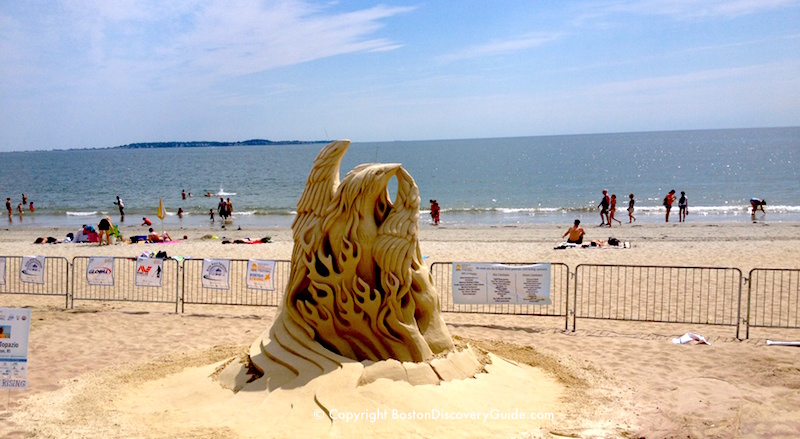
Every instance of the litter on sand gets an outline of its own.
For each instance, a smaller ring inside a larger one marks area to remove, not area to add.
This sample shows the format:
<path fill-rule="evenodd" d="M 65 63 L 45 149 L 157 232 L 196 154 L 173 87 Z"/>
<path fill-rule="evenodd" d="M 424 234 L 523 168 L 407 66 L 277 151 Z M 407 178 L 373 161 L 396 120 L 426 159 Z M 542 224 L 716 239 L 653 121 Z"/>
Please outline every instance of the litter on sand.
<path fill-rule="evenodd" d="M 783 346 L 791 346 L 800 347 L 800 341 L 780 341 L 766 340 L 766 344 L 768 345 Z"/>
<path fill-rule="evenodd" d="M 711 345 L 703 336 L 698 334 L 692 333 L 687 333 L 682 336 L 678 338 L 672 338 L 672 342 L 676 344 L 684 344 L 688 343 L 692 341 L 696 341 L 700 344 L 704 344 Z"/>

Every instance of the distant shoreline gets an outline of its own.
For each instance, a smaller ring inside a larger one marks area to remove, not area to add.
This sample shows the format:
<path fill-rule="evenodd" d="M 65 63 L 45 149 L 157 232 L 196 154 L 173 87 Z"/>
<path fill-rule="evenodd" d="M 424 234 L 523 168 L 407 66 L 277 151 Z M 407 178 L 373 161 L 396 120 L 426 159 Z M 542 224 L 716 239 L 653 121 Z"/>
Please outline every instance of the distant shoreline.
<path fill-rule="evenodd" d="M 123 149 L 145 149 L 168 148 L 190 148 L 213 147 L 259 146 L 286 146 L 299 145 L 322 144 L 332 143 L 332 140 L 311 140 L 307 141 L 299 140 L 285 140 L 275 141 L 264 139 L 252 139 L 241 141 L 180 141 L 158 142 L 148 142 L 134 143 L 109 147 L 89 147 L 85 148 L 53 149 L 54 151 L 100 150 Z M 15 151 L 18 152 L 31 152 L 29 151 Z"/>

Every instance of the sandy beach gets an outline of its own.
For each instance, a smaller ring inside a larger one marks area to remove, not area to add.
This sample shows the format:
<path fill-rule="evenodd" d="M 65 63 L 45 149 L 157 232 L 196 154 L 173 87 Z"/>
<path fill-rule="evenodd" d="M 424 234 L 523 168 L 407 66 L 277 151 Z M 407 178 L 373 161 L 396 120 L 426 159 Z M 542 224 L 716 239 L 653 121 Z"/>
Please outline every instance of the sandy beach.
<path fill-rule="evenodd" d="M 480 406 L 488 412 L 510 394 L 552 394 L 521 410 L 553 413 L 552 420 L 519 425 L 510 420 L 496 421 L 491 430 L 473 429 L 470 423 L 460 423 L 403 421 L 410 437 L 477 437 L 487 430 L 500 437 L 721 437 L 800 437 L 800 348 L 767 346 L 766 339 L 800 340 L 800 329 L 755 329 L 748 340 L 736 340 L 732 327 L 691 324 L 665 324 L 603 320 L 581 320 L 576 331 L 564 331 L 564 318 L 505 315 L 444 313 L 445 320 L 452 334 L 464 343 L 533 368 L 541 373 L 542 388 L 525 384 L 498 386 L 487 392 Z M 124 437 L 270 437 L 273 433 L 252 428 L 207 425 L 194 403 L 213 391 L 200 385 L 194 392 L 166 392 L 171 384 L 206 380 L 208 368 L 246 351 L 249 345 L 273 323 L 276 308 L 190 305 L 183 314 L 174 314 L 174 304 L 81 301 L 66 311 L 63 298 L 0 294 L 0 307 L 32 307 L 32 322 L 29 351 L 28 391 L 0 391 L 0 436 L 9 438 Z M 616 264 L 739 268 L 745 275 L 753 268 L 800 268 L 800 223 L 700 223 L 691 218 L 689 223 L 625 225 L 608 228 L 585 224 L 588 239 L 616 238 L 631 243 L 631 249 L 553 249 L 569 226 L 456 227 L 420 225 L 420 245 L 426 262 L 561 262 L 574 269 L 578 264 Z M 164 249 L 170 256 L 290 260 L 293 244 L 289 227 L 225 231 L 226 239 L 271 237 L 272 242 L 259 245 L 222 244 L 219 239 L 204 239 L 208 229 L 169 230 L 171 236 L 188 238 L 171 245 L 32 244 L 39 236 L 65 237 L 67 228 L 18 228 L 0 230 L 0 256 L 133 256 Z M 366 437 L 391 435 L 392 424 L 376 421 L 336 428 L 334 435 Z M 712 345 L 671 343 L 686 332 L 702 334 Z M 320 426 L 310 415 L 294 423 L 308 423 L 310 430 L 297 436 L 318 436 Z M 252 421 L 253 425 L 275 423 L 269 412 Z M 449 398 L 443 385 L 440 398 Z"/>

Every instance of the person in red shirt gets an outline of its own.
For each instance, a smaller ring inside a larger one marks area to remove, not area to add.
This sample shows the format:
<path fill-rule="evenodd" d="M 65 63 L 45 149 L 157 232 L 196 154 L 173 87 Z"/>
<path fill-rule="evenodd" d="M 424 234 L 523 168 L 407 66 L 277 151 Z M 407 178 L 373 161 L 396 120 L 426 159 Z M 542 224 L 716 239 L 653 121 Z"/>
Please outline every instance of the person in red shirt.
<path fill-rule="evenodd" d="M 145 217 L 143 217 L 143 221 L 141 225 L 144 226 L 151 226 L 152 224 L 150 220 Z"/>
<path fill-rule="evenodd" d="M 666 221 L 664 222 L 668 222 L 669 220 L 670 213 L 671 207 L 675 200 L 675 191 L 673 188 L 667 195 L 664 200 L 664 205 L 666 208 Z"/>

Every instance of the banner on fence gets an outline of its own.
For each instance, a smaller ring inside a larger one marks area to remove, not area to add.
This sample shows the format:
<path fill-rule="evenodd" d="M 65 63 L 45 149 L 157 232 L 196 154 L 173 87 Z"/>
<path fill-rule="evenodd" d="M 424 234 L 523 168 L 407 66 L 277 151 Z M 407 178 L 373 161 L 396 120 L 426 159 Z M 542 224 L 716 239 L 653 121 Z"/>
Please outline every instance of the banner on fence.
<path fill-rule="evenodd" d="M 27 379 L 23 377 L 27 375 L 28 344 L 30 329 L 31 308 L 0 308 L 0 388 L 6 388 L 23 389 L 27 388 Z"/>
<path fill-rule="evenodd" d="M 246 284 L 247 288 L 251 289 L 270 290 L 274 290 L 274 272 L 276 261 L 274 260 L 270 260 L 248 259 Z"/>
<path fill-rule="evenodd" d="M 23 256 L 20 268 L 20 281 L 27 283 L 44 284 L 44 271 L 46 258 L 43 256 Z"/>
<path fill-rule="evenodd" d="M 230 260 L 226 259 L 203 259 L 202 272 L 202 284 L 203 288 L 222 289 L 229 290 L 230 264 Z"/>
<path fill-rule="evenodd" d="M 0 257 L 0 285 L 5 285 L 5 280 L 6 262 L 6 258 L 4 257 Z"/>
<path fill-rule="evenodd" d="M 157 287 L 161 287 L 162 283 L 163 263 L 163 259 L 157 258 L 152 258 L 138 257 L 136 263 L 135 284 L 136 286 Z"/>
<path fill-rule="evenodd" d="M 452 266 L 452 287 L 454 304 L 514 304 L 547 305 L 553 304 L 550 298 L 551 264 L 538 264 L 522 266 L 510 266 L 501 264 L 454 262 Z"/>
<path fill-rule="evenodd" d="M 88 260 L 86 275 L 87 281 L 88 284 L 94 286 L 114 286 L 114 279 L 113 275 L 114 261 L 114 257 L 90 257 Z"/>

